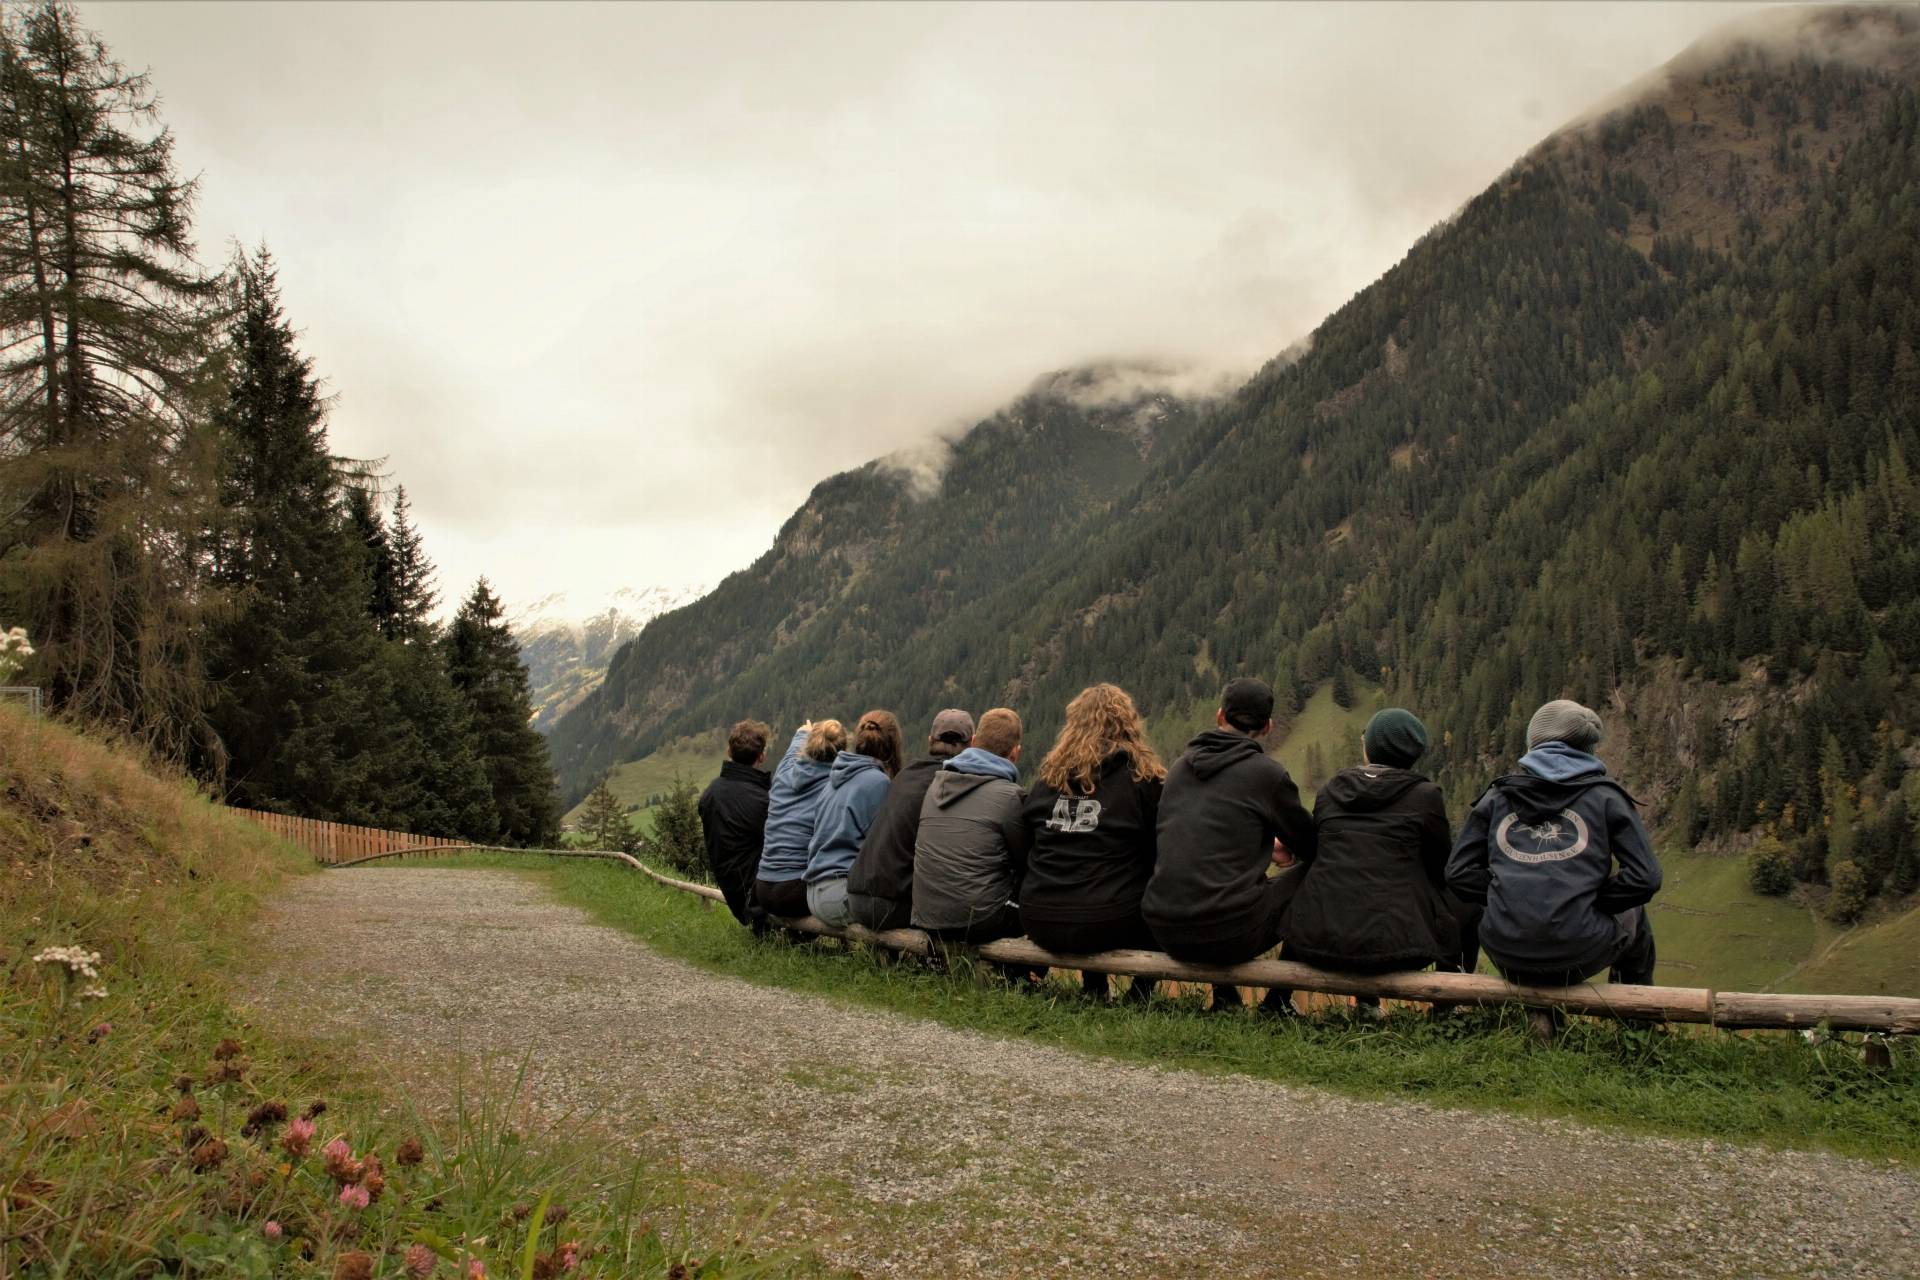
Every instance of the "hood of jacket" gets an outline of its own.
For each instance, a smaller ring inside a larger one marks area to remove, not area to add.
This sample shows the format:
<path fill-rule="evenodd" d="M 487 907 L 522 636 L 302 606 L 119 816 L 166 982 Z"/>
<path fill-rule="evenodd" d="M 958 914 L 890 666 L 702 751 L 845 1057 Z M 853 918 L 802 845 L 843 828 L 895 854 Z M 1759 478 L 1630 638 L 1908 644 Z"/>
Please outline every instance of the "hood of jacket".
<path fill-rule="evenodd" d="M 828 784 L 830 789 L 837 790 L 843 787 L 865 772 L 882 770 L 879 761 L 859 753 L 848 751 L 841 751 L 832 763 Z"/>
<path fill-rule="evenodd" d="M 942 764 L 945 771 L 1002 778 L 1008 781 L 1016 781 L 1018 776 L 1017 768 L 1012 761 L 979 747 L 969 747 Z"/>
<path fill-rule="evenodd" d="M 1620 792 L 1630 803 L 1636 803 L 1620 784 L 1600 767 L 1576 772 L 1563 772 L 1563 776 L 1555 778 L 1545 777 L 1531 770 L 1495 779 L 1493 786 L 1503 792 L 1520 821 L 1531 824 L 1549 820 L 1572 806 L 1584 792 L 1595 787 L 1609 787 Z M 1595 766 L 1600 763 L 1588 756 Z"/>
<path fill-rule="evenodd" d="M 1518 761 L 1522 769 L 1540 778 L 1554 782 L 1569 782 L 1590 775 L 1605 775 L 1606 765 L 1594 755 L 1557 741 L 1545 742 L 1527 753 Z"/>
<path fill-rule="evenodd" d="M 1339 771 L 1326 785 L 1320 794 L 1347 812 L 1371 812 L 1387 808 L 1408 790 L 1425 780 L 1423 776 L 1406 769 L 1380 765 L 1365 764 Z"/>
<path fill-rule="evenodd" d="M 1246 735 L 1216 729 L 1200 733 L 1188 743 L 1185 754 L 1195 775 L 1203 780 L 1211 779 L 1244 760 L 1264 755 L 1259 743 Z"/>

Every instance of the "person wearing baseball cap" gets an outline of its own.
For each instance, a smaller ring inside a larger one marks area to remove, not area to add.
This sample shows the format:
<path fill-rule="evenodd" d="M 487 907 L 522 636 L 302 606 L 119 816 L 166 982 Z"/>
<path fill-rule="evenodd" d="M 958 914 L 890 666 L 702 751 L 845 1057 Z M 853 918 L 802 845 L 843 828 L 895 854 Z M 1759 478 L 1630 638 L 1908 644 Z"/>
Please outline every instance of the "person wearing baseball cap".
<path fill-rule="evenodd" d="M 1511 982 L 1538 986 L 1572 986 L 1603 970 L 1616 982 L 1644 985 L 1654 980 L 1655 946 L 1645 907 L 1662 885 L 1662 871 L 1632 798 L 1593 753 L 1604 733 L 1599 715 L 1577 702 L 1556 699 L 1540 707 L 1528 724 L 1528 748 L 1518 772 L 1496 779 L 1476 803 L 1447 863 L 1447 887 L 1464 903 L 1486 906 L 1480 928 L 1480 944 Z"/>
<path fill-rule="evenodd" d="M 906 765 L 895 779 L 863 841 L 848 876 L 848 904 L 852 920 L 869 928 L 883 930 L 907 927 L 910 921 L 914 852 L 923 800 L 940 766 L 972 745 L 975 728 L 973 717 L 965 710 L 949 707 L 932 718 L 925 756 Z"/>

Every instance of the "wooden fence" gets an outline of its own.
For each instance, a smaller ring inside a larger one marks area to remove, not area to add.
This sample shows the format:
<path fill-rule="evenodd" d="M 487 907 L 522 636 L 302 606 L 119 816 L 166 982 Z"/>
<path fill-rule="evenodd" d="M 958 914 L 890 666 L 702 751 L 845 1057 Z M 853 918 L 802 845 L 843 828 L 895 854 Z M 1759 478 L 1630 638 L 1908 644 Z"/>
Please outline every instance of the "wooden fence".
<path fill-rule="evenodd" d="M 469 842 L 448 838 L 420 836 L 411 833 L 309 819 L 271 812 L 234 808 L 234 812 L 264 827 L 277 836 L 306 850 L 319 862 L 330 865 L 349 863 L 371 857 L 472 848 Z"/>

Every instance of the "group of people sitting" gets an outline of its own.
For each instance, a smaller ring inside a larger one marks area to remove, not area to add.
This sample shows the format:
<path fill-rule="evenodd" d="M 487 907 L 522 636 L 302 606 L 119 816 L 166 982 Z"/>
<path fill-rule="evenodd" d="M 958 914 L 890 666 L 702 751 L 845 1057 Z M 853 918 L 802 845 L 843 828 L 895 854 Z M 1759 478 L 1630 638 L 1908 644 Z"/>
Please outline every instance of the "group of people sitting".
<path fill-rule="evenodd" d="M 764 769 L 770 729 L 756 720 L 734 725 L 721 773 L 699 800 L 710 868 L 735 918 L 755 929 L 811 914 L 829 925 L 918 929 L 970 945 L 1023 934 L 1045 950 L 1071 956 L 1139 947 L 1205 966 L 1235 966 L 1279 947 L 1286 958 L 1353 973 L 1476 969 L 1481 948 L 1512 982 L 1566 986 L 1607 970 L 1616 982 L 1651 983 L 1655 949 L 1644 907 L 1661 885 L 1661 870 L 1632 799 L 1593 753 L 1603 730 L 1597 714 L 1573 701 L 1550 701 L 1533 716 L 1518 770 L 1491 783 L 1454 839 L 1439 787 L 1414 770 L 1429 743 L 1422 721 L 1398 707 L 1379 711 L 1364 727 L 1362 761 L 1330 778 L 1308 812 L 1287 769 L 1261 746 L 1272 731 L 1273 691 L 1257 678 L 1228 683 L 1213 721 L 1168 768 L 1157 756 L 1130 695 L 1111 683 L 1089 686 L 1066 706 L 1066 722 L 1026 790 L 1019 783 L 1023 723 L 1012 709 L 942 711 L 932 719 L 924 757 L 909 761 L 897 717 L 874 709 L 847 728 L 832 718 L 800 725 L 770 775 Z M 1269 990 L 1263 1008 L 1293 1014 L 1290 991 Z M 1085 973 L 1089 993 L 1107 995 L 1107 975 Z M 1214 1007 L 1240 1002 L 1235 988 L 1218 986 Z M 1137 979 L 1126 995 L 1147 1000 L 1155 984 Z"/>

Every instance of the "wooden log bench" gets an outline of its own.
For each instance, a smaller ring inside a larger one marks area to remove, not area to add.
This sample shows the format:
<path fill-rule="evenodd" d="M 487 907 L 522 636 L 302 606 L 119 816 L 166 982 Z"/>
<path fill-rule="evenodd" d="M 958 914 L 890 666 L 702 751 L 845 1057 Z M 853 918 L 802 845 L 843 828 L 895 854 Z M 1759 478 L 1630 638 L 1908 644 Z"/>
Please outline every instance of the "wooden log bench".
<path fill-rule="evenodd" d="M 1087 955 L 1059 955 L 1018 937 L 961 949 L 996 964 L 1056 968 L 1183 982 L 1288 989 L 1338 995 L 1461 1005 L 1518 1004 L 1532 1011 L 1536 1032 L 1549 1036 L 1555 1012 L 1628 1020 L 1699 1024 L 1730 1030 L 1777 1029 L 1856 1031 L 1908 1036 L 1920 1034 L 1920 997 L 1722 992 L 1706 989 L 1592 982 L 1565 988 L 1519 986 L 1489 975 L 1415 971 L 1365 975 L 1329 971 L 1289 960 L 1261 959 L 1234 966 L 1193 965 L 1155 951 L 1119 950 Z M 615 861 L 639 870 L 660 884 L 697 896 L 708 906 L 725 901 L 718 888 L 666 875 L 617 850 L 518 849 L 436 840 L 402 844 L 342 860 L 330 846 L 314 853 L 331 867 L 343 868 L 406 855 L 482 851 Z M 877 932 L 856 925 L 841 929 L 811 917 L 776 920 L 793 931 L 857 942 L 899 954 L 930 957 L 947 947 L 917 928 Z"/>

